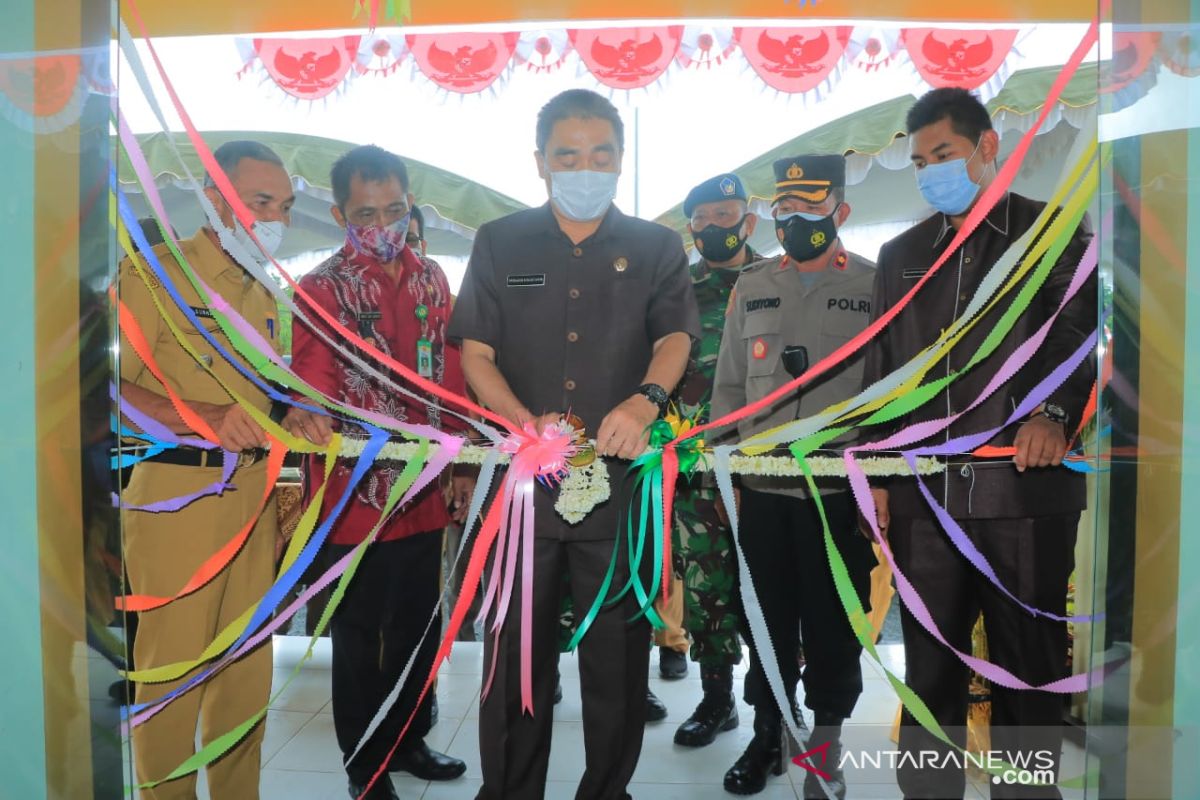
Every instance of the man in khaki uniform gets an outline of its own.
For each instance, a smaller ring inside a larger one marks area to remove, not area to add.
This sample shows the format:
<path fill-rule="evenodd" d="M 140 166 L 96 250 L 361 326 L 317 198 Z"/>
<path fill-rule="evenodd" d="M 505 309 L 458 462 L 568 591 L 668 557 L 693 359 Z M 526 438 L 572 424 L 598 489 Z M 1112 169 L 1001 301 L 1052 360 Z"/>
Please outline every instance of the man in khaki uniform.
<path fill-rule="evenodd" d="M 775 227 L 786 254 L 748 267 L 739 277 L 729 309 L 717 364 L 711 411 L 714 419 L 762 398 L 864 330 L 870 318 L 875 265 L 843 248 L 838 231 L 851 212 L 844 199 L 845 161 L 841 155 L 804 155 L 776 161 Z M 838 798 L 846 794 L 838 764 L 842 721 L 849 717 L 862 690 L 860 648 L 835 591 L 816 505 L 801 479 L 744 476 L 739 494 L 743 553 L 755 586 L 789 697 L 803 680 L 806 706 L 814 712 L 815 724 L 808 747 L 832 743 L 824 769 L 833 776 L 827 783 Z M 754 739 L 725 777 L 725 789 L 738 795 L 762 792 L 768 773 L 781 774 L 785 766 L 781 743 L 781 713 L 767 685 L 757 644 L 747 635 L 754 654 L 745 682 L 745 700 L 755 708 Z M 864 359 L 854 356 L 787 397 L 738 423 L 738 440 L 815 413 L 859 393 Z M 819 486 L 832 533 L 864 605 L 868 602 L 869 572 L 875 561 L 868 541 L 856 532 L 853 505 L 843 481 Z M 827 797 L 811 772 L 805 782 L 804 797 Z M 803 675 L 794 657 L 802 631 L 806 661 Z"/>
<path fill-rule="evenodd" d="M 252 518 L 266 490 L 265 433 L 206 370 L 182 349 L 153 303 L 152 292 L 207 364 L 234 392 L 266 413 L 271 399 L 221 356 L 185 317 L 152 274 L 147 286 L 128 260 L 121 266 L 120 295 L 145 335 L 151 354 L 170 386 L 218 435 L 222 448 L 238 455 L 230 490 L 202 497 L 175 512 L 123 511 L 122 519 L 131 593 L 173 597 L 201 565 Z M 275 505 L 270 501 L 242 549 L 228 566 L 203 588 L 157 609 L 141 613 L 133 660 L 141 670 L 197 658 L 220 631 L 260 599 L 272 584 L 277 522 Z M 269 641 L 196 688 L 182 694 L 149 721 L 132 730 L 138 784 L 162 779 L 193 754 L 197 721 L 205 744 L 243 722 L 267 703 L 273 674 Z M 241 198 L 256 217 L 255 234 L 267 247 L 279 244 L 295 195 L 280 157 L 260 143 L 241 141 L 224 144 L 215 155 Z M 222 249 L 216 233 L 207 226 L 180 244 L 184 258 L 197 274 L 272 343 L 278 341 L 277 309 L 273 297 Z M 126 507 L 136 507 L 197 492 L 220 479 L 223 461 L 222 451 L 178 448 L 137 464 L 122 498 Z M 172 407 L 162 386 L 136 354 L 123 329 L 120 362 L 122 400 L 181 434 L 195 434 Z M 259 725 L 207 770 L 208 785 L 213 798 L 257 799 L 263 726 Z M 237 355 L 164 245 L 154 252 L 187 303 L 228 352 Z M 195 774 L 142 791 L 146 798 L 195 798 Z M 244 244 L 249 239 L 214 186 L 204 188 L 225 226 Z M 184 682 L 138 684 L 136 703 L 150 703 Z M 246 248 L 264 259 L 254 244 Z"/>

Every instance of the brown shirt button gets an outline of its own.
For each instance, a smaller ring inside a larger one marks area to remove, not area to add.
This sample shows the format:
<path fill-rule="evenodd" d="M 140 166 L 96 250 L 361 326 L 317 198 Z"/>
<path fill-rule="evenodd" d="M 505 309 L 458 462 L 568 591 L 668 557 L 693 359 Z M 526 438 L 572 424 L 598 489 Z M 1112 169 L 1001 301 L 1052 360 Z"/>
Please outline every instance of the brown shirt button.
<path fill-rule="evenodd" d="M 575 390 L 576 386 L 576 382 L 569 379 L 564 382 L 564 387 L 567 391 L 571 391 Z"/>
<path fill-rule="evenodd" d="M 575 247 L 572 252 L 575 257 L 581 257 L 583 253 L 583 249 L 579 247 Z"/>
<path fill-rule="evenodd" d="M 580 290 L 577 288 L 571 288 L 568 293 L 571 299 L 578 299 L 580 296 Z"/>
<path fill-rule="evenodd" d="M 572 331 L 567 334 L 568 341 L 573 343 L 578 341 L 579 337 L 578 332 Z"/>

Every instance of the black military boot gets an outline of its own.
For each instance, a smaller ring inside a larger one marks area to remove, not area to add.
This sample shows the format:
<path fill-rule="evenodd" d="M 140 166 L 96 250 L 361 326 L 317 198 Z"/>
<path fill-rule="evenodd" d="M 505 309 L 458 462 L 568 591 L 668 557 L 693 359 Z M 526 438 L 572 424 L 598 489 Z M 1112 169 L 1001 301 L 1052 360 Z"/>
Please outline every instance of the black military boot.
<path fill-rule="evenodd" d="M 688 747 L 703 747 L 713 742 L 719 732 L 733 730 L 739 723 L 736 700 L 733 693 L 733 678 L 731 665 L 701 669 L 703 697 L 693 714 L 677 729 L 674 738 L 676 744 Z"/>
<path fill-rule="evenodd" d="M 806 749 L 810 750 L 829 742 L 823 762 L 816 754 L 810 758 L 814 766 L 830 776 L 824 781 L 828 791 L 823 787 L 817 775 L 811 772 L 806 775 L 803 795 L 806 800 L 825 800 L 830 797 L 836 800 L 843 800 L 846 796 L 846 786 L 843 772 L 840 767 L 842 752 L 841 738 L 843 717 L 829 712 L 817 711 L 813 713 L 815 720 L 813 730 L 808 740 Z"/>
<path fill-rule="evenodd" d="M 773 707 L 756 709 L 754 724 L 754 736 L 743 754 L 727 772 L 724 777 L 724 789 L 731 793 L 741 795 L 756 794 L 764 790 L 768 775 L 781 775 L 785 772 L 784 753 L 782 745 L 782 721 L 778 712 Z"/>

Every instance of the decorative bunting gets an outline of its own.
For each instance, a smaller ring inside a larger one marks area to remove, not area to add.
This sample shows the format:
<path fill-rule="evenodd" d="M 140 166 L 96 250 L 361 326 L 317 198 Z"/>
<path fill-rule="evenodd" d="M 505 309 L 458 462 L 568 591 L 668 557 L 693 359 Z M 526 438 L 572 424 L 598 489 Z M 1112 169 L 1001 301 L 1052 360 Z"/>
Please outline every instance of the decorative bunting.
<path fill-rule="evenodd" d="M 254 39 L 253 44 L 257 58 L 278 87 L 288 94 L 302 100 L 315 100 L 325 97 L 339 88 L 356 62 L 361 36 L 345 36 L 330 38 L 279 39 L 272 38 Z"/>
<path fill-rule="evenodd" d="M 572 49 L 569 35 L 566 30 L 539 30 L 522 33 L 516 47 L 515 59 L 517 65 L 524 65 L 527 71 L 538 73 L 551 72 L 560 68 L 565 62 Z"/>
<path fill-rule="evenodd" d="M 444 90 L 462 94 L 481 92 L 491 86 L 507 70 L 518 41 L 518 33 L 495 33 L 458 32 L 439 34 L 410 34 L 405 39 L 420 72 Z"/>
<path fill-rule="evenodd" d="M 409 53 L 407 44 L 403 36 L 393 36 L 373 35 L 362 39 L 356 59 L 355 72 L 360 75 L 371 75 L 388 76 L 394 73 L 407 58 Z"/>
<path fill-rule="evenodd" d="M 996 74 L 1012 49 L 1019 31 L 1015 29 L 998 30 L 921 28 L 905 28 L 901 34 L 901 39 L 915 68 L 926 83 L 935 88 L 956 87 L 972 90 L 980 88 Z"/>
<path fill-rule="evenodd" d="M 737 42 L 751 67 L 768 86 L 785 93 L 796 94 L 812 91 L 832 77 L 847 48 L 852 28 L 847 26 L 834 27 L 786 28 L 738 28 L 735 33 Z"/>
<path fill-rule="evenodd" d="M 628 90 L 646 87 L 659 79 L 671 64 L 679 50 L 683 25 L 657 27 L 572 30 L 569 34 L 572 45 L 594 77 L 601 83 L 611 88 Z"/>
<path fill-rule="evenodd" d="M 677 61 L 678 65 L 683 68 L 709 69 L 724 62 L 738 47 L 734 37 L 734 29 L 696 26 L 686 26 L 682 34 Z"/>

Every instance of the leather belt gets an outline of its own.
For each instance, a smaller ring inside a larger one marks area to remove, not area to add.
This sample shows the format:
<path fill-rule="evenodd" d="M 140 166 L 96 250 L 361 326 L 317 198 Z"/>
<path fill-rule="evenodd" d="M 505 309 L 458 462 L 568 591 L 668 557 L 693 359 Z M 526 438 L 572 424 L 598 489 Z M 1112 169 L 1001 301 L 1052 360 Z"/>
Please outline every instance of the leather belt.
<path fill-rule="evenodd" d="M 157 463 L 198 467 L 221 468 L 225 467 L 225 451 L 218 449 L 176 448 L 166 450 L 140 463 Z M 268 451 L 264 447 L 241 452 L 237 454 L 237 467 L 247 467 L 266 457 Z"/>

